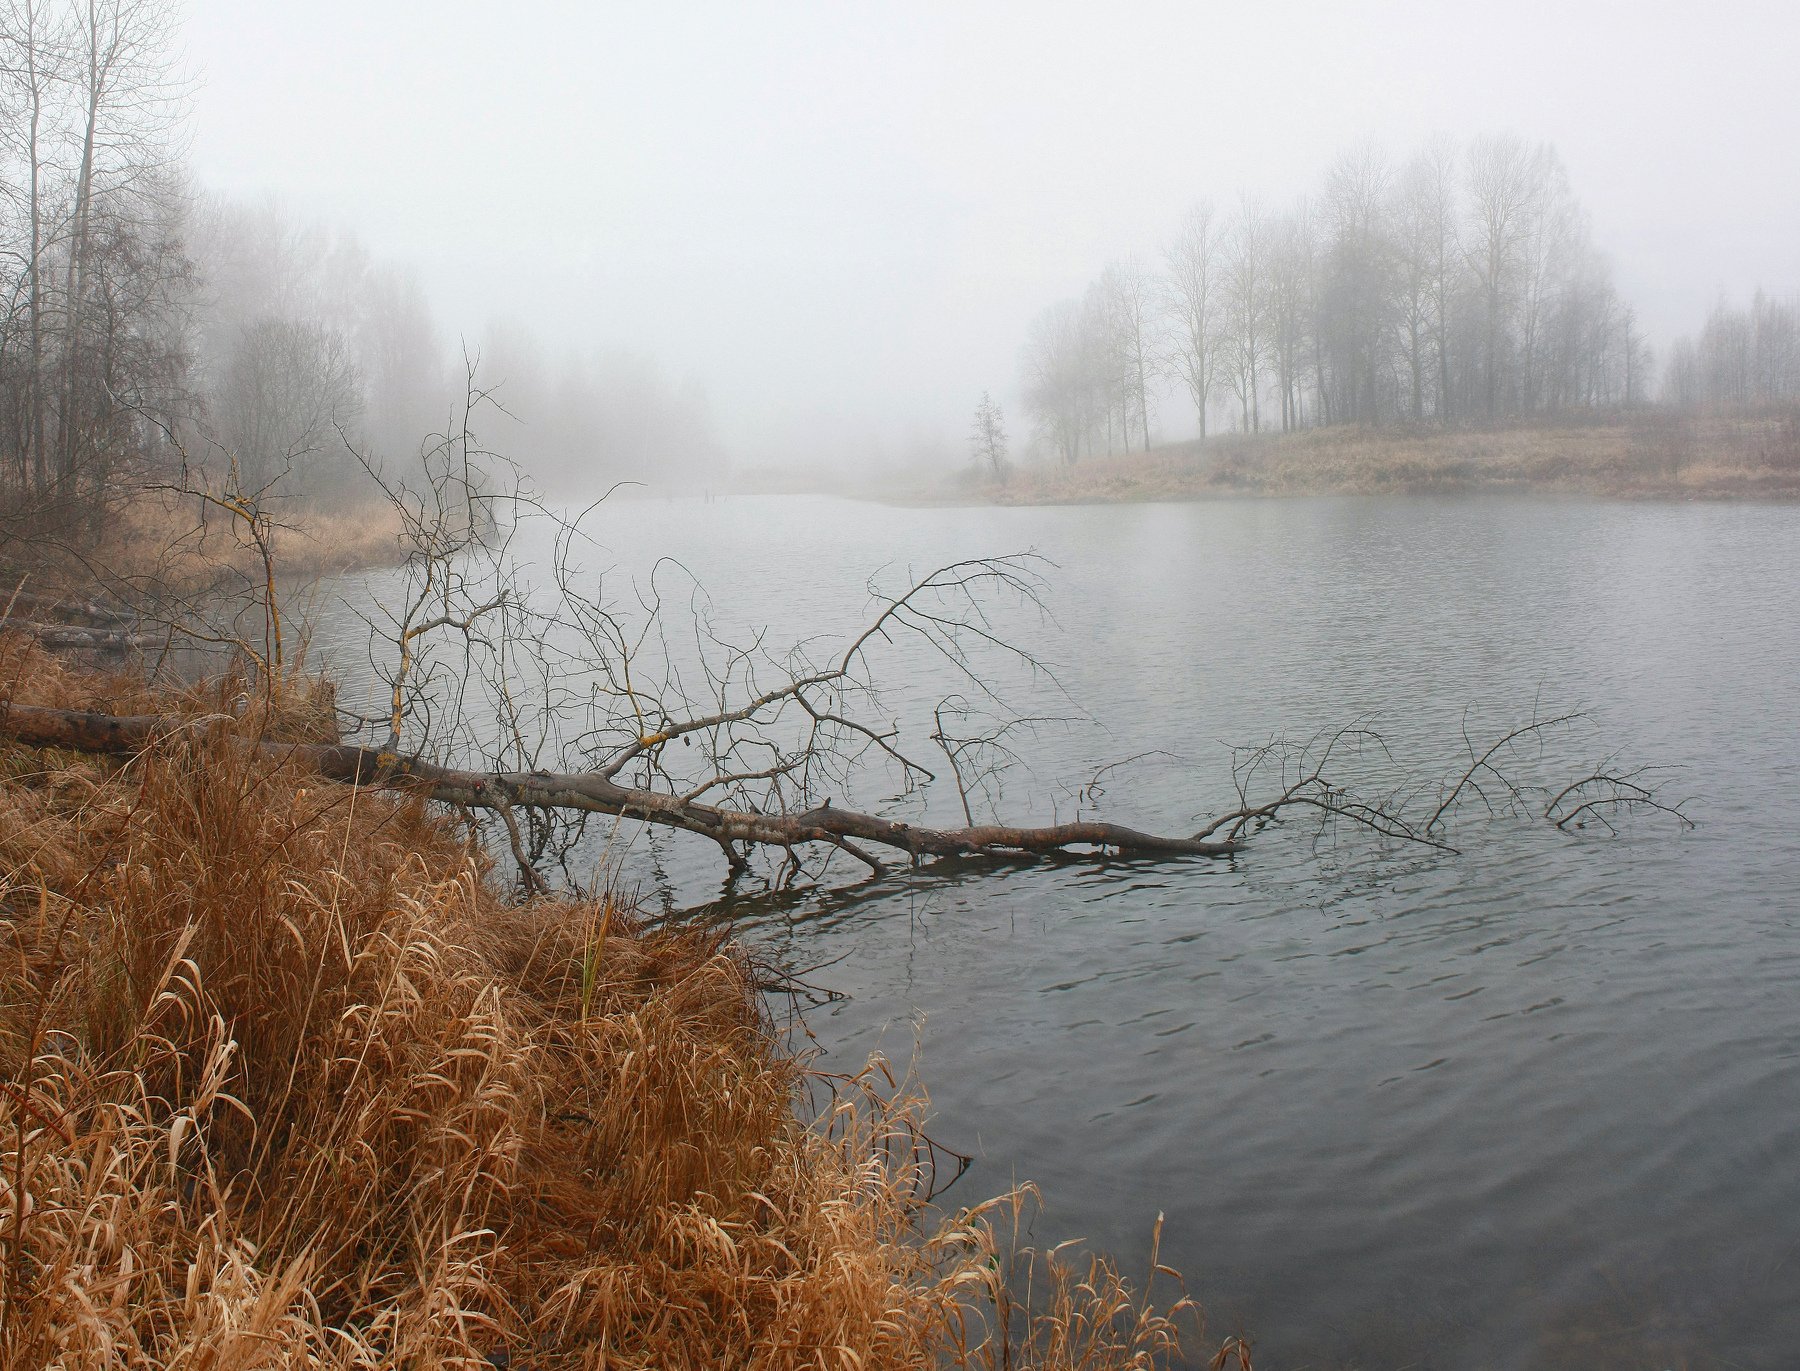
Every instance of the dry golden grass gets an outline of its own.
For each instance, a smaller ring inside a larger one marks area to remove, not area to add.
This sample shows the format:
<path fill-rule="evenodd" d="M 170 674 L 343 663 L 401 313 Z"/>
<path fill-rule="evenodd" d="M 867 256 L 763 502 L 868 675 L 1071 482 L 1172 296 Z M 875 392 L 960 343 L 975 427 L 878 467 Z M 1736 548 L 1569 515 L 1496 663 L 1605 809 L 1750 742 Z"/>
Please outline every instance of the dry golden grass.
<path fill-rule="evenodd" d="M 139 575 L 155 574 L 178 585 L 194 583 L 224 563 L 253 576 L 260 573 L 257 555 L 234 520 L 217 509 L 207 509 L 195 497 L 152 491 L 133 498 L 109 523 L 106 536 L 94 556 L 104 564 Z M 395 510 L 384 502 L 371 502 L 352 509 L 274 508 L 272 549 L 286 581 L 362 568 L 395 565 L 400 561 L 401 522 Z"/>
<path fill-rule="evenodd" d="M 1543 493 L 1640 498 L 1800 498 L 1800 417 L 1789 414 L 1690 417 L 1648 411 L 1622 421 L 1508 429 L 1376 431 L 1346 425 L 1285 435 L 1229 436 L 1063 466 L 1026 468 L 1001 487 L 984 487 L 982 497 L 998 503 L 1083 503 L 1239 496 L 1283 496 L 1332 494 Z"/>
<path fill-rule="evenodd" d="M 152 585 L 164 593 L 183 594 L 207 590 L 229 580 L 260 582 L 263 572 L 260 555 L 239 519 L 193 495 L 150 487 L 117 489 L 103 504 L 83 505 L 77 510 L 18 508 L 0 512 L 0 563 L 39 581 L 64 581 L 87 592 L 99 585 Z M 397 565 L 403 559 L 401 518 L 391 504 L 375 501 L 333 510 L 277 502 L 264 511 L 272 519 L 271 549 L 285 584 L 354 569 Z"/>
<path fill-rule="evenodd" d="M 1105 1262 L 1016 1256 L 998 1217 L 1024 1201 L 1020 1195 L 919 1233 L 918 1103 L 851 1088 L 809 1124 L 795 1116 L 805 1069 L 778 1048 L 743 957 L 713 932 L 647 930 L 617 905 L 508 901 L 488 882 L 485 859 L 458 825 L 407 799 L 329 785 L 242 746 L 245 730 L 311 728 L 306 691 L 233 720 L 219 707 L 232 687 L 157 697 L 133 681 L 69 674 L 28 643 L 0 636 L 0 701 L 181 711 L 206 724 L 125 766 L 0 748 L 0 1363 L 8 1368 L 511 1367 L 1150 1367 L 1173 1357 L 1192 1306 L 1152 1313 Z"/>

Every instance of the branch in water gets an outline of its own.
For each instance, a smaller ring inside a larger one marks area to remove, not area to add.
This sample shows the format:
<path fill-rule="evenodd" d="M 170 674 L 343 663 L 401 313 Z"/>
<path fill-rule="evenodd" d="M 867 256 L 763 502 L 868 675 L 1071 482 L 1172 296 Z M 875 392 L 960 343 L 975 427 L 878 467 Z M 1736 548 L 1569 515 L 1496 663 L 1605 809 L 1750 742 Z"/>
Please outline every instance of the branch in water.
<path fill-rule="evenodd" d="M 420 758 L 352 745 L 264 741 L 252 745 L 270 759 L 295 761 L 339 782 L 410 791 L 447 804 L 493 811 L 506 818 L 512 809 L 553 809 L 608 814 L 707 836 L 729 851 L 732 844 L 794 849 L 809 844 L 831 845 L 879 872 L 884 865 L 858 845 L 866 844 L 904 853 L 910 861 L 957 855 L 1044 855 L 1084 848 L 1109 849 L 1127 856 L 1225 856 L 1241 849 L 1239 841 L 1155 835 L 1106 822 L 1074 822 L 1041 827 L 983 825 L 939 830 L 825 804 L 795 814 L 757 813 L 707 804 L 690 798 L 626 786 L 598 773 L 482 772 L 443 767 Z M 17 705 L 0 705 L 0 734 L 32 746 L 130 757 L 180 733 L 215 722 L 155 715 L 122 716 Z"/>

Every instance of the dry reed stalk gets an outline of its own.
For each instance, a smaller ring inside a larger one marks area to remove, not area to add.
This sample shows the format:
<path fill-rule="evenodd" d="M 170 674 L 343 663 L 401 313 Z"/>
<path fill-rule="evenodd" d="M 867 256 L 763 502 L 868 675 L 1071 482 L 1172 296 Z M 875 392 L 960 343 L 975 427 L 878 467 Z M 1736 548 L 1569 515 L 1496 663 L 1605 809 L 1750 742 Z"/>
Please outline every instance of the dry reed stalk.
<path fill-rule="evenodd" d="M 320 727 L 318 710 L 298 688 L 257 703 L 225 684 L 153 705 L 235 720 L 114 768 L 18 750 L 0 752 L 0 1363 L 9 1368 L 514 1367 L 1141 1367 L 1167 1363 L 1179 1346 L 1171 1316 L 1151 1313 L 1104 1263 L 1014 1257 L 985 1208 L 921 1234 L 920 1098 L 841 1090 L 811 1126 L 796 1119 L 804 1068 L 780 1051 L 743 958 L 714 932 L 644 930 L 626 909 L 504 899 L 463 831 L 416 802 L 334 786 L 254 756 L 245 734 Z M 140 708 L 144 686 L 64 670 L 31 644 L 0 637 L 0 697 L 24 703 Z"/>

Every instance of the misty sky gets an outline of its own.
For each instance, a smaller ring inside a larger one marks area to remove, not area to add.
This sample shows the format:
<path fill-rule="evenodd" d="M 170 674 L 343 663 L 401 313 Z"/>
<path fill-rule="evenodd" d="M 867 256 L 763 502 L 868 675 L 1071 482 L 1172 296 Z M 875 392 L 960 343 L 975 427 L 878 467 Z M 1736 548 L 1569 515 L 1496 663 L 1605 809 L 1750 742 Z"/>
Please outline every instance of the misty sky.
<path fill-rule="evenodd" d="M 192 157 L 203 184 L 240 195 L 271 191 L 297 209 L 358 231 L 375 252 L 415 263 L 445 329 L 475 337 L 496 317 L 524 322 L 555 343 L 627 347 L 656 357 L 673 380 L 702 380 L 732 455 L 748 462 L 904 455 L 933 441 L 960 449 L 979 391 L 992 387 L 1017 429 L 1017 355 L 1027 323 L 1045 305 L 1077 293 L 1112 255 L 1155 251 L 1192 198 L 1254 192 L 1276 204 L 1312 187 L 1337 151 L 1368 136 L 1400 155 L 1430 136 L 1508 129 L 1558 145 L 1595 231 L 1659 347 L 1693 327 L 1718 294 L 1800 290 L 1800 99 L 1794 94 L 1800 7 L 1790 3 L 1194 3 L 479 3 L 475 0 L 190 0 L 186 47 L 199 76 Z M 1180 437 L 1191 420 L 1177 407 L 1160 426 Z"/>

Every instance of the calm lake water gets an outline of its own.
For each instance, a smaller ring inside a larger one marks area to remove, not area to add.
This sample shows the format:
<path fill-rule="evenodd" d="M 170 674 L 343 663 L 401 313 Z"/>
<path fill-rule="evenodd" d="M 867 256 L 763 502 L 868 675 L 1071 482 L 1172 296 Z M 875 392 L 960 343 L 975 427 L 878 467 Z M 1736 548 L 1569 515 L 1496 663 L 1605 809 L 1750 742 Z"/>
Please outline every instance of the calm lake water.
<path fill-rule="evenodd" d="M 1099 764 L 1153 748 L 1179 755 L 1133 768 L 1108 784 L 1106 815 L 1176 833 L 1230 801 L 1228 745 L 1373 718 L 1409 776 L 1456 771 L 1462 726 L 1489 736 L 1543 706 L 1588 708 L 1586 729 L 1552 738 L 1534 774 L 1570 776 L 1603 754 L 1675 768 L 1667 793 L 1692 798 L 1693 832 L 1652 815 L 1568 835 L 1528 819 L 1463 811 L 1452 856 L 1294 826 L 1264 833 L 1232 861 L 958 868 L 730 911 L 742 931 L 844 998 L 807 1014 L 826 1068 L 852 1070 L 873 1050 L 916 1065 L 935 1102 L 934 1136 L 976 1160 L 946 1202 L 971 1202 L 1029 1178 L 1045 1191 L 1036 1240 L 1081 1236 L 1141 1270 L 1156 1213 L 1167 1213 L 1163 1252 L 1207 1308 L 1209 1336 L 1248 1332 L 1260 1371 L 1334 1367 L 1790 1367 L 1800 1363 L 1800 508 L 1764 506 L 1356 499 L 1023 509 L 905 509 L 793 497 L 613 504 L 592 523 L 606 564 L 629 576 L 676 556 L 705 584 L 720 623 L 771 625 L 776 635 L 843 634 L 866 614 L 868 575 L 1030 547 L 1050 558 L 1049 620 L 1003 613 L 1002 626 L 1053 664 L 1068 697 L 1013 679 L 1028 709 L 1092 719 L 1043 729 L 1008 782 L 1008 813 L 1047 820 Z M 669 836 L 634 844 L 630 878 L 675 906 L 713 899 L 723 872 L 708 843 Z M 954 682 L 936 665 L 902 651 L 890 707 L 913 728 Z M 349 617 L 327 606 L 319 643 L 349 677 L 367 660 Z"/>

